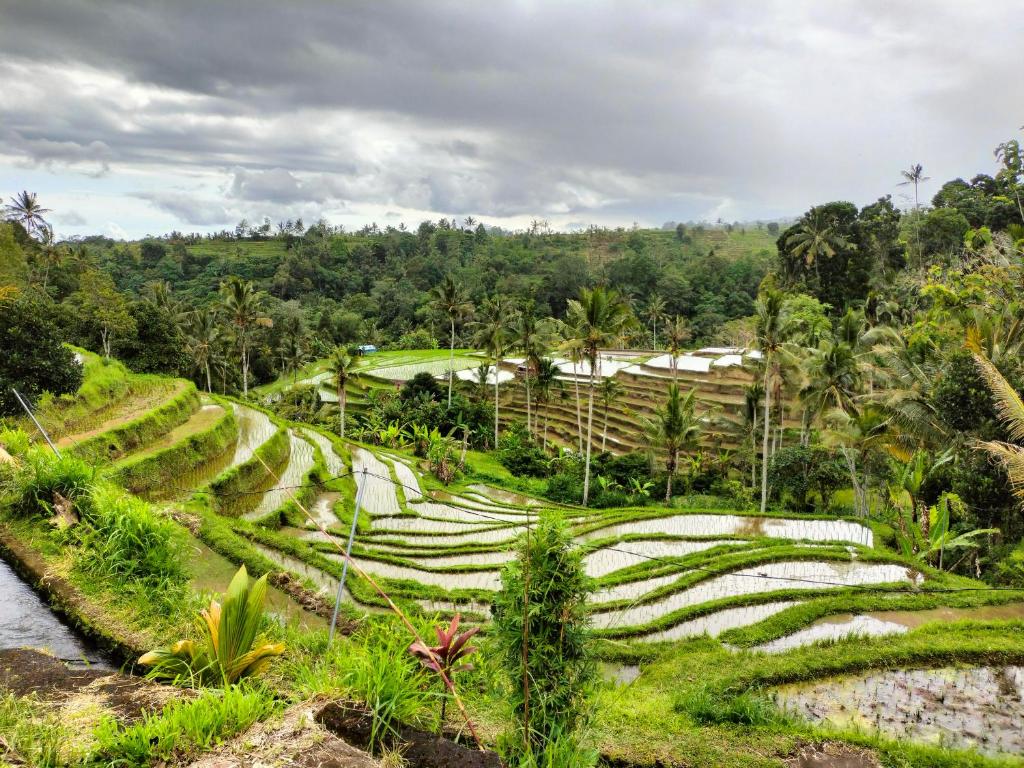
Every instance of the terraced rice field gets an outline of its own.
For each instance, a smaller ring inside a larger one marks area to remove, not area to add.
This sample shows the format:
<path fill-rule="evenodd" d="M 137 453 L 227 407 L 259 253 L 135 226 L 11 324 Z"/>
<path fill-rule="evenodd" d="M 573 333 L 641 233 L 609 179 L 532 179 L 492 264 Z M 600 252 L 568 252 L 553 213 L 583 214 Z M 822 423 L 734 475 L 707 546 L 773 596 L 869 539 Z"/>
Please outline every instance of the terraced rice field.
<path fill-rule="evenodd" d="M 658 653 L 675 643 L 700 636 L 722 637 L 740 666 L 756 659 L 798 661 L 805 645 L 842 642 L 872 636 L 913 639 L 944 621 L 1022 622 L 1024 602 L 980 606 L 895 610 L 890 607 L 917 604 L 932 591 L 974 584 L 911 562 L 883 547 L 872 528 L 859 520 L 778 514 L 763 516 L 704 509 L 668 510 L 654 508 L 602 510 L 556 507 L 584 552 L 584 565 L 596 588 L 589 607 L 595 633 L 616 647 Z M 385 609 L 359 572 L 371 575 L 393 597 L 428 614 L 462 613 L 468 622 L 485 623 L 502 568 L 513 556 L 517 539 L 551 503 L 479 482 L 442 488 L 412 456 L 340 441 L 313 429 L 280 422 L 257 409 L 219 398 L 195 398 L 190 410 L 109 469 L 172 450 L 232 412 L 236 431 L 226 449 L 174 477 L 176 504 L 196 490 L 191 502 L 219 514 L 209 492 L 242 475 L 257 488 L 240 517 L 221 517 L 239 547 L 332 599 L 338 589 L 354 489 L 361 492 L 362 505 L 345 601 L 368 613 Z M 1024 708 L 1024 672 L 1016 666 L 979 666 L 964 668 L 874 671 L 776 688 L 777 703 L 807 720 L 873 729 L 893 738 L 940 742 L 993 754 L 1024 751 L 1020 735 Z M 106 407 L 91 423 L 118 426 L 173 399 L 182 385 L 157 383 L 153 389 L 127 390 L 116 409 Z M 192 584 L 198 591 L 222 586 L 237 565 L 193 539 Z M 270 610 L 284 620 L 321 628 L 325 624 L 276 588 L 270 592 Z M 284 514 L 300 488 L 311 521 Z M 274 454 L 275 472 L 268 472 L 259 458 L 276 445 L 286 453 Z M 726 365 L 715 375 L 735 378 L 741 366 Z M 318 475 L 332 478 L 327 488 L 313 484 Z M 631 364 L 657 369 L 657 360 Z"/>

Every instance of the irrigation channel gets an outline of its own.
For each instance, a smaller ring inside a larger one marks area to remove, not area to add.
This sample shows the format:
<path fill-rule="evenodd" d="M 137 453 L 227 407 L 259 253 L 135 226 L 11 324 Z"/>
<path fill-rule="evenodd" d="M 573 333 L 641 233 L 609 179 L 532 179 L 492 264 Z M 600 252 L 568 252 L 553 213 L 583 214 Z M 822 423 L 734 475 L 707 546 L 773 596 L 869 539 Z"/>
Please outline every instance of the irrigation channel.
<path fill-rule="evenodd" d="M 7 562 L 0 558 L 0 650 L 29 648 L 48 652 L 70 664 L 85 664 L 102 667 L 108 666 L 106 657 L 95 647 L 54 614 L 45 601 L 28 584 L 24 582 Z"/>

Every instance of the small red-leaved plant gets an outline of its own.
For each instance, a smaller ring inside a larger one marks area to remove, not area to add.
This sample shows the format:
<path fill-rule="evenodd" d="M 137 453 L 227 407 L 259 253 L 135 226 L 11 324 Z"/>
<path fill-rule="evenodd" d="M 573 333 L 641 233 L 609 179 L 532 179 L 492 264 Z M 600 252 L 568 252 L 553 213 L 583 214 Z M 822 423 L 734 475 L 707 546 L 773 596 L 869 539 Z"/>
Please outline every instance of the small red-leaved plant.
<path fill-rule="evenodd" d="M 454 693 L 452 677 L 455 672 L 472 669 L 473 665 L 469 662 L 459 663 L 468 656 L 477 651 L 477 647 L 467 645 L 468 641 L 479 631 L 479 626 L 458 634 L 460 614 L 456 614 L 448 628 L 434 627 L 439 645 L 427 647 L 422 641 L 417 641 L 410 645 L 409 652 L 416 656 L 423 666 L 441 676 L 447 688 Z M 442 697 L 441 720 L 442 728 L 444 722 L 447 696 Z"/>

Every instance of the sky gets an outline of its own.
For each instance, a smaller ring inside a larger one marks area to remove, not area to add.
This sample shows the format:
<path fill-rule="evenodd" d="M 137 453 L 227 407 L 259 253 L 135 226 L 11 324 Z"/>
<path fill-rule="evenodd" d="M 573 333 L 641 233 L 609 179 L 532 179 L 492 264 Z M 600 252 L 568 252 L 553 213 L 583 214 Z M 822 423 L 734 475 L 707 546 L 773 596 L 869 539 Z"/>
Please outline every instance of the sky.
<path fill-rule="evenodd" d="M 920 162 L 931 179 L 921 189 L 925 200 L 946 180 L 996 170 L 992 150 L 1024 125 L 1024 78 L 1019 77 L 1023 23 L 1018 2 L 787 0 L 484 2 L 357 0 L 206 2 L 0 0 L 0 195 L 6 198 L 23 189 L 38 193 L 59 236 L 103 234 L 116 238 L 230 228 L 240 220 L 320 219 L 352 229 L 368 223 L 415 226 L 424 219 L 469 217 L 515 230 L 542 218 L 558 229 L 598 226 L 660 226 L 664 221 L 767 220 L 792 217 L 818 203 L 841 198 L 863 205 L 889 193 L 902 208 L 913 203 L 899 171 Z"/>

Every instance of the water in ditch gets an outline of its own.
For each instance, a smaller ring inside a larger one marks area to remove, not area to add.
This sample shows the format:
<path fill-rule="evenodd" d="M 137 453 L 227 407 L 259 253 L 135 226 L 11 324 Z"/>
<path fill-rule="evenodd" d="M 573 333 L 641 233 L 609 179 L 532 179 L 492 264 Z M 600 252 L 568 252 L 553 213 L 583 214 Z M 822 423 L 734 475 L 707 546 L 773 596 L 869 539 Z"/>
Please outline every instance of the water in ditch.
<path fill-rule="evenodd" d="M 105 667 L 109 666 L 101 653 L 54 614 L 44 600 L 26 583 L 22 580 L 8 563 L 0 559 L 0 649 L 27 648 L 47 651 L 68 662 Z"/>

